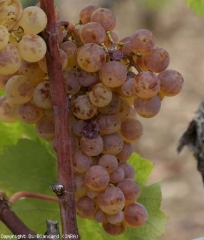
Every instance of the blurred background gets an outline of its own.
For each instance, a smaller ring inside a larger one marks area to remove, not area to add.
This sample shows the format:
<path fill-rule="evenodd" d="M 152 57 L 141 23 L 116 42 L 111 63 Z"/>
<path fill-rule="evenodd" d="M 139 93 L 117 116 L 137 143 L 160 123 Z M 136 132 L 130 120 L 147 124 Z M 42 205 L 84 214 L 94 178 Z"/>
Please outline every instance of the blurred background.
<path fill-rule="evenodd" d="M 104 7 L 111 8 L 115 14 L 117 21 L 117 25 L 115 32 L 122 38 L 131 34 L 136 30 L 142 28 L 146 28 L 153 32 L 157 41 L 157 46 L 165 49 L 169 52 L 171 59 L 169 68 L 179 71 L 183 76 L 185 80 L 183 90 L 179 95 L 171 98 L 165 98 L 162 102 L 162 108 L 159 114 L 155 117 L 151 119 L 140 119 L 144 126 L 144 134 L 140 141 L 135 144 L 135 151 L 144 157 L 154 162 L 155 167 L 151 177 L 150 182 L 162 180 L 162 191 L 163 195 L 162 208 L 169 217 L 164 235 L 159 238 L 159 240 L 188 240 L 204 236 L 204 189 L 201 177 L 197 170 L 197 166 L 193 156 L 186 148 L 178 156 L 176 149 L 179 139 L 193 117 L 198 106 L 199 101 L 204 95 L 204 32 L 203 28 L 204 24 L 204 18 L 196 16 L 196 14 L 189 9 L 187 4 L 181 0 L 91 0 L 56 0 L 56 5 L 60 8 L 61 19 L 75 23 L 79 20 L 78 15 L 81 9 L 89 4 L 98 4 Z M 27 5 L 31 5 L 36 3 L 36 1 L 22 1 Z"/>

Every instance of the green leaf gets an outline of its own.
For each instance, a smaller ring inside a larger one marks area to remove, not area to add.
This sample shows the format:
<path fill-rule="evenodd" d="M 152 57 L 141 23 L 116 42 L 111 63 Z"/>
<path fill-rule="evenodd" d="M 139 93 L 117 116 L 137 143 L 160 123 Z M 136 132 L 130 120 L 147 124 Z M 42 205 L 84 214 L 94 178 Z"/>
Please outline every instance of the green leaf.
<path fill-rule="evenodd" d="M 36 139 L 37 137 L 34 125 L 28 124 L 23 123 L 19 121 L 11 124 L 12 123 L 5 123 L 0 121 L 0 132 L 1 136 L 0 141 L 0 154 L 2 151 L 4 146 L 12 144 L 16 144 L 20 138 L 23 138 Z"/>
<path fill-rule="evenodd" d="M 137 153 L 133 153 L 129 160 L 128 161 L 134 168 L 136 172 L 136 176 L 135 179 L 137 183 L 141 185 L 146 183 L 153 169 L 154 164 L 150 161 L 143 158 L 139 155 Z"/>
<path fill-rule="evenodd" d="M 189 7 L 199 16 L 204 16 L 204 1 L 202 0 L 183 0 L 188 3 Z"/>
<path fill-rule="evenodd" d="M 7 192 L 12 193 L 20 191 L 26 191 L 40 193 L 55 196 L 50 189 L 51 184 L 56 181 L 56 162 L 54 157 L 49 152 L 43 143 L 38 140 L 21 139 L 17 144 L 5 147 L 3 152 L 0 156 L 0 189 L 3 189 Z M 16 214 L 32 229 L 39 233 L 43 233 L 46 228 L 45 220 L 48 219 L 59 220 L 59 208 L 57 203 L 53 203 L 41 200 L 28 199 L 18 201 L 14 204 L 13 208 Z M 6 235 L 8 230 L 0 223 L 1 234 L 4 230 Z"/>
<path fill-rule="evenodd" d="M 43 144 L 38 140 L 20 139 L 17 145 L 13 145 L 5 147 L 2 155 L 0 155 L 0 161 L 1 165 L 0 170 L 0 177 L 1 175 L 0 183 L 2 188 L 8 190 L 13 193 L 19 191 L 31 191 L 41 193 L 50 193 L 51 191 L 49 187 L 56 179 L 56 163 L 54 158 L 49 153 Z"/>

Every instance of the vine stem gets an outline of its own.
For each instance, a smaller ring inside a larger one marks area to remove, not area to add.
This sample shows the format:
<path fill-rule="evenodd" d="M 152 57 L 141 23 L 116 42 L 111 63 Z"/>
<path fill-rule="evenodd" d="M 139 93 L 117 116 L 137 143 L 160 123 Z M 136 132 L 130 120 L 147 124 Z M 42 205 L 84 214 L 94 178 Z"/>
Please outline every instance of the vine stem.
<path fill-rule="evenodd" d="M 43 37 L 47 45 L 46 61 L 47 63 L 48 74 L 50 82 L 50 88 L 53 107 L 55 124 L 57 161 L 58 169 L 58 182 L 54 185 L 53 190 L 57 194 L 59 202 L 61 215 L 62 229 L 62 234 L 70 234 L 74 234 L 73 238 L 72 237 L 69 239 L 80 239 L 77 226 L 76 219 L 75 201 L 74 192 L 74 179 L 72 165 L 72 147 L 71 140 L 70 117 L 70 103 L 66 94 L 65 89 L 60 58 L 57 33 L 58 33 L 57 25 L 55 21 L 54 8 L 54 0 L 41 0 L 40 5 L 46 14 L 48 20 L 46 30 Z"/>
<path fill-rule="evenodd" d="M 9 202 L 10 204 L 14 204 L 18 199 L 23 198 L 33 198 L 45 200 L 47 201 L 58 202 L 58 199 L 55 197 L 50 196 L 42 194 L 30 192 L 17 192 L 15 193 L 10 197 Z"/>

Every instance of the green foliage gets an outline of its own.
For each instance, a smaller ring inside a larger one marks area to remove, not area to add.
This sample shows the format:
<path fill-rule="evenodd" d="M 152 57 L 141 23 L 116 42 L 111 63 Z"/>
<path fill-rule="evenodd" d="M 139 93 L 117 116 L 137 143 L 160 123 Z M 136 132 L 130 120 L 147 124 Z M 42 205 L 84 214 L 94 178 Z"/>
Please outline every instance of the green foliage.
<path fill-rule="evenodd" d="M 0 155 L 0 161 L 1 165 L 0 172 L 0 188 L 6 191 L 10 195 L 18 191 L 27 191 L 41 193 L 54 196 L 49 186 L 56 181 L 56 164 L 55 159 L 49 148 L 44 142 L 36 137 L 33 126 L 23 124 L 19 123 L 11 124 L 0 123 L 0 130 L 4 137 L 0 142 L 0 149 L 3 149 Z M 140 203 L 144 204 L 148 211 L 149 216 L 148 221 L 143 227 L 136 229 L 128 228 L 124 234 L 116 238 L 119 240 L 140 240 L 147 239 L 156 240 L 164 231 L 164 227 L 167 216 L 160 210 L 161 196 L 160 183 L 155 183 L 146 187 L 145 185 L 153 168 L 153 164 L 149 161 L 140 157 L 138 154 L 133 154 L 129 161 L 136 170 L 136 180 L 140 186 L 141 190 L 141 194 L 139 200 Z M 59 207 L 57 203 L 49 202 L 43 200 L 33 199 L 19 199 L 13 206 L 13 210 L 30 228 L 38 233 L 45 233 L 45 220 L 50 219 L 60 221 Z M 106 240 L 116 239 L 107 235 L 99 224 L 94 221 L 86 220 L 78 218 L 78 225 L 81 236 L 83 240 L 90 239 L 90 235 L 93 239 Z M 10 231 L 0 222 L 1 234 L 10 234 Z M 22 139 L 22 136 L 27 137 L 27 139 Z"/>
<path fill-rule="evenodd" d="M 188 3 L 189 7 L 199 16 L 204 16 L 204 1 L 202 0 L 183 0 Z"/>

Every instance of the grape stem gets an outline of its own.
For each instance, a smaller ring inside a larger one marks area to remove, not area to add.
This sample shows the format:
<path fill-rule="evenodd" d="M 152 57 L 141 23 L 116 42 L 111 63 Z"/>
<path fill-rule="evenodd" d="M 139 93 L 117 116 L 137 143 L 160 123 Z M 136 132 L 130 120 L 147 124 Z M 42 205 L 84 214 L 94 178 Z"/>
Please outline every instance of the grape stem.
<path fill-rule="evenodd" d="M 50 88 L 53 107 L 54 113 L 56 141 L 57 162 L 58 168 L 58 182 L 54 185 L 53 190 L 57 195 L 59 202 L 61 215 L 62 229 L 62 234 L 71 234 L 75 236 L 75 238 L 69 238 L 72 239 L 80 239 L 77 226 L 76 219 L 75 201 L 74 192 L 74 178 L 72 164 L 72 151 L 70 121 L 70 115 L 71 110 L 70 107 L 70 103 L 66 94 L 65 89 L 60 58 L 58 43 L 57 29 L 57 25 L 55 21 L 54 8 L 54 0 L 41 0 L 40 5 L 46 14 L 48 19 L 47 26 L 43 37 L 47 45 L 46 61 L 47 63 L 48 74 L 50 82 Z"/>
<path fill-rule="evenodd" d="M 30 192 L 17 192 L 11 196 L 9 200 L 10 205 L 11 204 L 14 204 L 18 199 L 23 198 L 33 198 L 45 200 L 47 201 L 58 202 L 58 199 L 55 197 L 50 196 L 42 194 Z"/>

